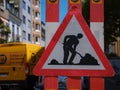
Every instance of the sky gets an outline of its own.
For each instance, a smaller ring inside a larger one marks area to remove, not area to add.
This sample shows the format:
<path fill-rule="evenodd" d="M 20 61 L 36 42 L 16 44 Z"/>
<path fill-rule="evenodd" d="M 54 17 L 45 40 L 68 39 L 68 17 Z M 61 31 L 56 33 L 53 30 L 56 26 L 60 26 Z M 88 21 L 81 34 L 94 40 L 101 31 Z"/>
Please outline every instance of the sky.
<path fill-rule="evenodd" d="M 67 12 L 67 3 L 68 5 L 67 0 L 60 0 L 60 21 L 61 23 L 64 18 Z M 41 19 L 45 24 L 45 19 L 46 15 L 45 17 L 46 11 L 46 0 L 41 0 Z"/>

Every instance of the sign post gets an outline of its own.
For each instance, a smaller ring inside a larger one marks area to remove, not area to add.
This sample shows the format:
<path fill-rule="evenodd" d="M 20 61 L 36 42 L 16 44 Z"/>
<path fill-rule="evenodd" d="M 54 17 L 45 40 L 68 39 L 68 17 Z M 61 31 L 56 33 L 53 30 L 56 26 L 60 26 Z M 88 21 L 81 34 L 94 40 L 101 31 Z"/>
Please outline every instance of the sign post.
<path fill-rule="evenodd" d="M 98 42 L 104 52 L 104 0 L 90 0 L 90 26 L 91 30 L 93 33 Z"/>
<path fill-rule="evenodd" d="M 68 77 L 67 82 L 67 90 L 82 90 L 82 82 L 80 77 Z"/>
<path fill-rule="evenodd" d="M 82 88 L 81 84 L 82 86 L 81 81 L 81 77 L 68 77 L 67 80 L 67 84 L 68 88 L 67 86 L 68 90 L 82 90 L 81 86 Z M 78 9 L 80 13 L 81 12 L 82 14 L 82 1 L 80 0 L 68 0 L 68 10 L 72 9 L 76 9 L 74 10 Z M 73 84 L 74 83 L 76 84 Z"/>
<path fill-rule="evenodd" d="M 103 51 L 104 51 L 104 37 L 103 32 L 104 34 L 104 27 L 103 29 L 104 25 L 104 0 L 90 0 L 90 27 L 97 40 Z M 89 90 L 104 90 L 104 79 L 102 78 L 90 78 L 90 87 L 91 89 Z M 97 80 L 97 84 L 96 82 Z"/>
<path fill-rule="evenodd" d="M 91 77 L 90 80 L 90 90 L 104 90 L 105 86 L 104 85 L 104 78 L 100 77 L 102 78 L 98 77 Z"/>
<path fill-rule="evenodd" d="M 59 25 L 59 0 L 46 0 L 46 31 L 45 38 L 46 36 L 45 41 L 45 46 L 46 48 L 52 38 L 57 29 Z"/>
<path fill-rule="evenodd" d="M 52 76 L 45 76 L 44 81 L 44 90 L 58 90 L 58 77 Z"/>
<path fill-rule="evenodd" d="M 45 42 L 45 46 L 46 48 L 48 44 L 56 31 L 59 25 L 59 0 L 46 0 L 46 35 L 45 33 L 46 37 L 45 35 L 46 39 Z M 45 90 L 58 90 L 58 78 L 55 76 L 51 76 L 47 75 L 49 76 L 44 76 L 45 80 L 44 78 L 45 83 L 44 86 Z"/>

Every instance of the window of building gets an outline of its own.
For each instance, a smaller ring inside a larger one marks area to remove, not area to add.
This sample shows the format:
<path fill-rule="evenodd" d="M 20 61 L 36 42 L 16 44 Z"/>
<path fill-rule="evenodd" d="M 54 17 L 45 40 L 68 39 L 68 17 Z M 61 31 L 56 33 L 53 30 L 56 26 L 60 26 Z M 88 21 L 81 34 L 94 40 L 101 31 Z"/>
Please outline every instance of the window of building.
<path fill-rule="evenodd" d="M 14 32 L 15 28 L 13 23 L 12 28 L 12 32 Z"/>
<path fill-rule="evenodd" d="M 16 41 L 20 41 L 19 32 L 19 26 L 17 26 L 17 32 L 16 37 Z"/>
<path fill-rule="evenodd" d="M 28 5 L 28 13 L 31 14 L 31 9 Z"/>
<path fill-rule="evenodd" d="M 39 18 L 39 13 L 37 12 L 35 12 L 35 17 Z"/>
<path fill-rule="evenodd" d="M 9 9 L 10 7 L 9 1 L 6 1 L 6 8 Z"/>
<path fill-rule="evenodd" d="M 36 30 L 39 30 L 40 29 L 40 25 L 38 24 L 36 24 Z"/>
<path fill-rule="evenodd" d="M 26 40 L 26 31 L 23 30 L 22 37 L 22 38 Z"/>
<path fill-rule="evenodd" d="M 39 37 L 36 37 L 36 42 L 39 42 L 40 41 Z"/>
<path fill-rule="evenodd" d="M 23 14 L 23 23 L 26 24 L 26 18 Z"/>
<path fill-rule="evenodd" d="M 28 27 L 31 28 L 31 22 L 28 18 Z"/>
<path fill-rule="evenodd" d="M 22 3 L 23 10 L 24 9 L 26 9 L 26 2 L 23 0 Z"/>
<path fill-rule="evenodd" d="M 19 27 L 17 25 L 17 35 L 19 35 Z"/>
<path fill-rule="evenodd" d="M 44 42 L 45 40 L 45 29 L 42 28 L 41 33 L 41 38 Z"/>
<path fill-rule="evenodd" d="M 14 39 L 15 27 L 13 23 L 12 28 L 12 39 L 14 42 Z"/>
<path fill-rule="evenodd" d="M 28 33 L 28 41 L 31 41 L 31 34 Z"/>
<path fill-rule="evenodd" d="M 9 11 L 10 9 L 10 12 L 14 13 L 14 4 L 10 4 L 9 7 L 10 5 Z"/>
<path fill-rule="evenodd" d="M 17 32 L 16 37 L 16 41 L 20 41 L 19 32 L 19 27 L 17 25 Z"/>
<path fill-rule="evenodd" d="M 17 16 L 19 16 L 19 9 L 17 8 L 14 9 L 14 14 Z"/>

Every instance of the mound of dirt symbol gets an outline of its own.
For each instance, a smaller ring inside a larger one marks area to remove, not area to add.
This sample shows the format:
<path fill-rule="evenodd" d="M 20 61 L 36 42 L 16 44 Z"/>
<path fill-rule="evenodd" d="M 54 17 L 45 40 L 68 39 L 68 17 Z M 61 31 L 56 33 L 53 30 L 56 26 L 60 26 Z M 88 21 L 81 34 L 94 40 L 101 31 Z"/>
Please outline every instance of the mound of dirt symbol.
<path fill-rule="evenodd" d="M 83 57 L 81 58 L 83 59 L 81 59 L 79 64 L 82 65 L 99 65 L 96 59 L 88 53 Z"/>

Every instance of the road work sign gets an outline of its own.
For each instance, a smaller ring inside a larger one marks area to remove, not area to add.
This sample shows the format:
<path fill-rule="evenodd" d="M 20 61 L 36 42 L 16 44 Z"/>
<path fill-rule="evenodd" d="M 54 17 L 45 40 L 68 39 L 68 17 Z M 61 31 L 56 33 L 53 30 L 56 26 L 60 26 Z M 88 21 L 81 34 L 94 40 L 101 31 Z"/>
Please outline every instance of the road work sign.
<path fill-rule="evenodd" d="M 79 10 L 77 10 L 74 8 L 76 10 L 70 10 L 67 14 L 62 23 L 59 27 L 52 39 L 48 45 L 42 56 L 37 64 L 34 69 L 34 74 L 39 75 L 43 75 L 56 76 L 60 75 L 71 76 L 112 76 L 114 73 L 113 69 L 109 62 L 107 58 L 104 54 L 98 43 L 87 24 L 84 19 Z"/>

